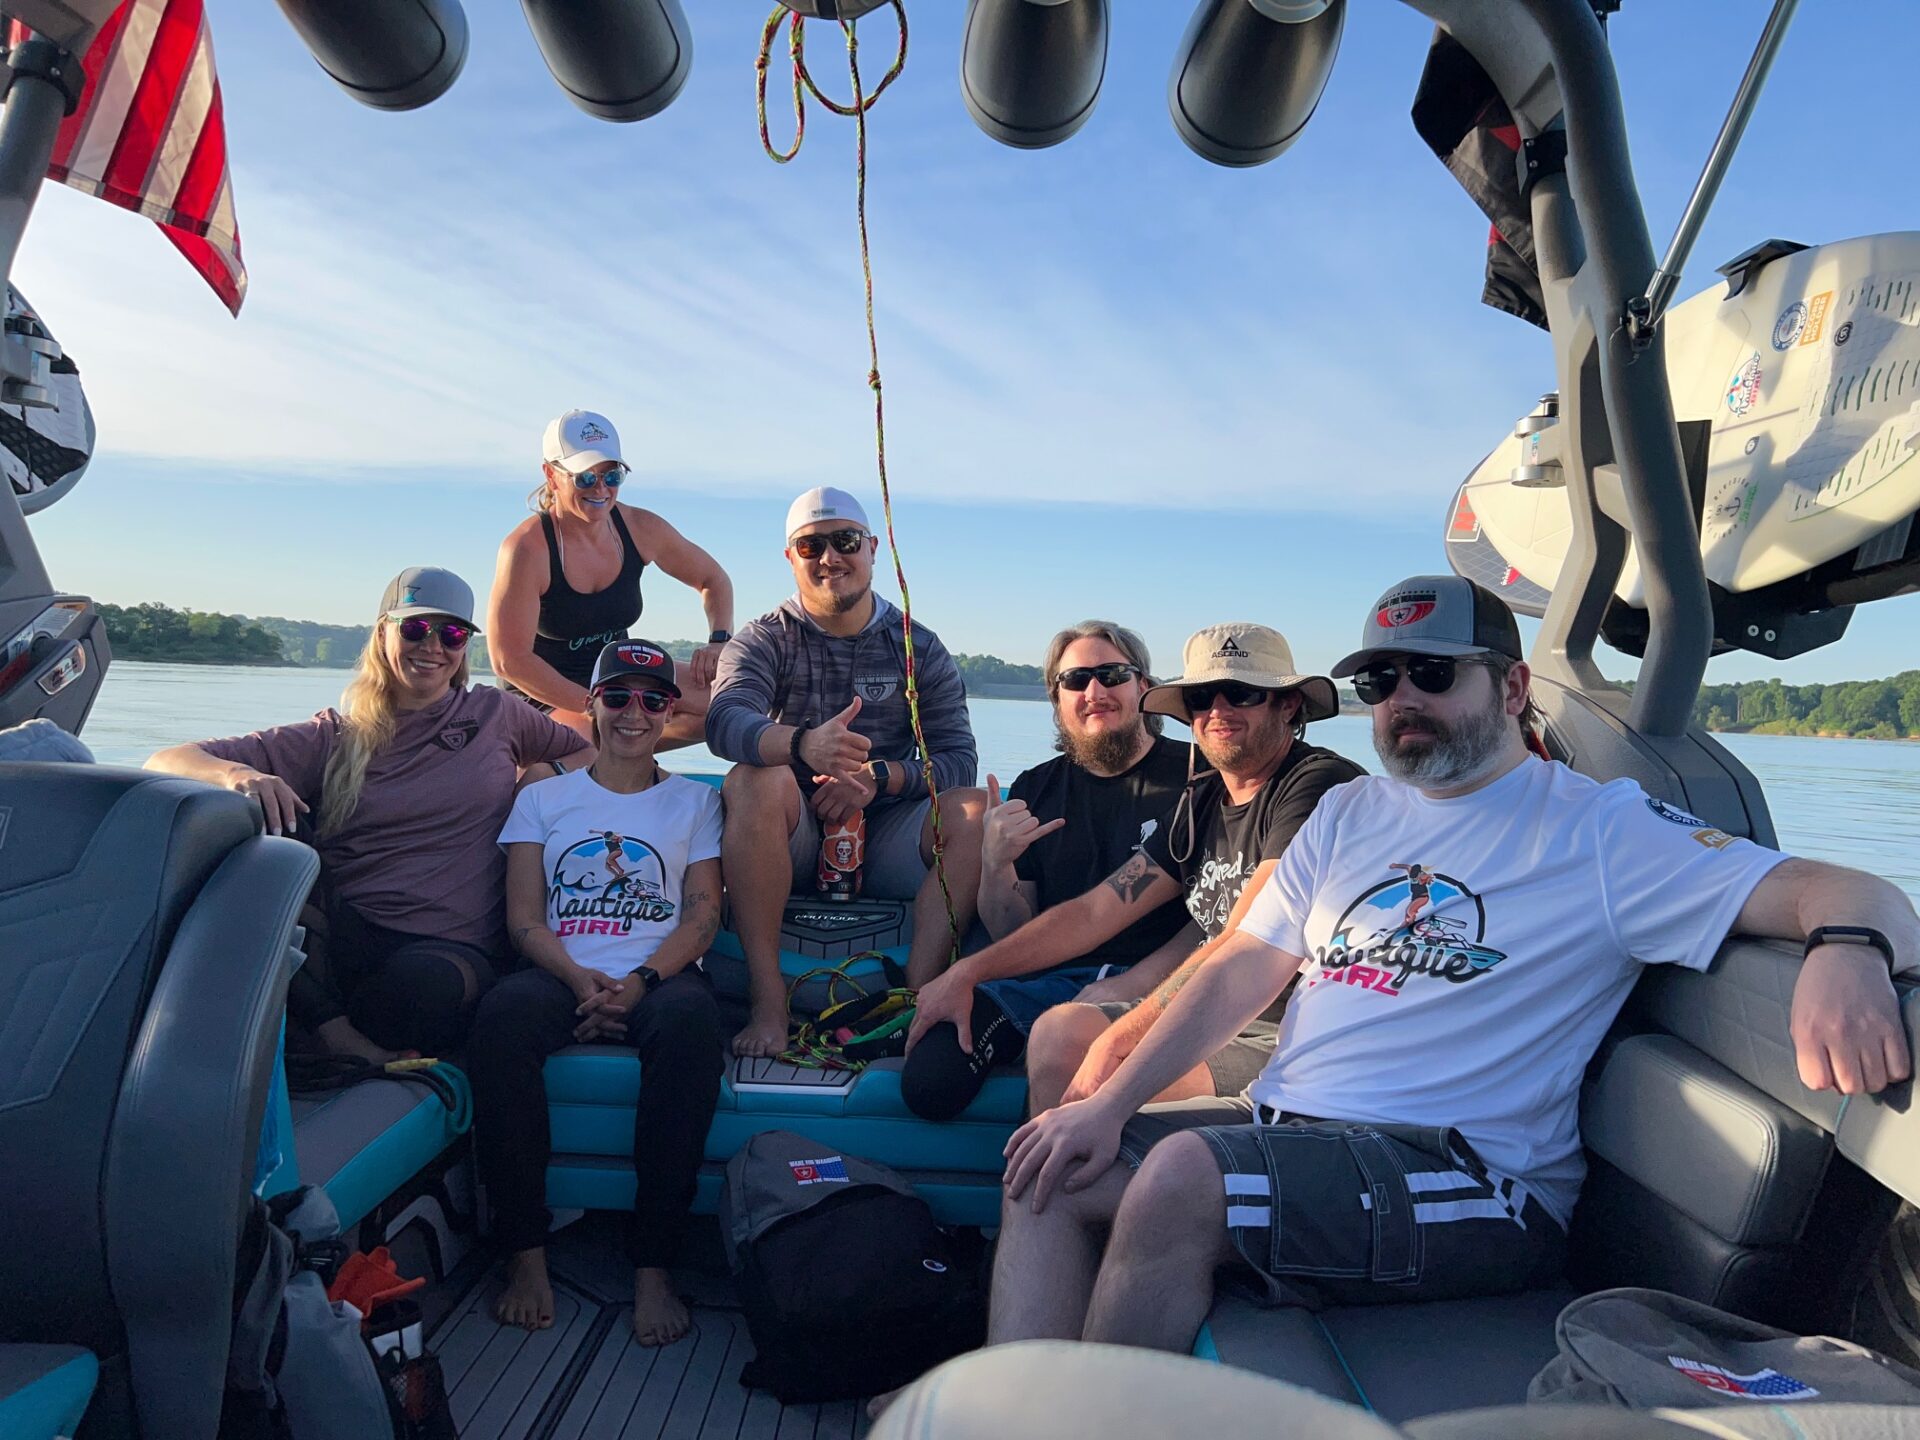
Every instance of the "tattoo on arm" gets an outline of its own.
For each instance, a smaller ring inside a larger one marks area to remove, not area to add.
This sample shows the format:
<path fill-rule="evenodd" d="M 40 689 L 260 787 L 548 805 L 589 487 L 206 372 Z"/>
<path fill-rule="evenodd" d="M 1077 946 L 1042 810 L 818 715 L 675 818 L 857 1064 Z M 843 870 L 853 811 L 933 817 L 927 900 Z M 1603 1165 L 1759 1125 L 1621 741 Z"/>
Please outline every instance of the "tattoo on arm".
<path fill-rule="evenodd" d="M 1201 952 L 1197 951 L 1194 957 L 1185 962 L 1154 992 L 1153 1001 L 1158 1009 L 1164 1011 L 1172 1002 L 1182 988 L 1199 970 Z"/>
<path fill-rule="evenodd" d="M 1108 877 L 1104 883 L 1118 895 L 1123 902 L 1130 903 L 1143 893 L 1152 880 L 1157 867 L 1142 854 L 1134 853 L 1121 868 Z"/>
<path fill-rule="evenodd" d="M 709 942 L 717 932 L 720 915 L 719 897 L 716 893 L 701 889 L 689 892 L 683 897 L 682 914 L 684 923 L 705 935 L 705 942 Z"/>
<path fill-rule="evenodd" d="M 515 950 L 524 954 L 526 950 L 528 937 L 535 932 L 544 927 L 533 925 L 525 925 L 513 929 L 510 937 Z"/>

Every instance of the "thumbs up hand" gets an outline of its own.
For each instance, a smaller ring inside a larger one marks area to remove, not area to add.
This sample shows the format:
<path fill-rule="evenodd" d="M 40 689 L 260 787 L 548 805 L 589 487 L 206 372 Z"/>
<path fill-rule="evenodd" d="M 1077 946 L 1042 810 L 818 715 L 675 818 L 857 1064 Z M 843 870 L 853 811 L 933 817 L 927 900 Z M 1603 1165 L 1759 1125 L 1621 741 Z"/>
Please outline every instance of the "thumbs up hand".
<path fill-rule="evenodd" d="M 856 696 L 848 706 L 828 721 L 806 733 L 799 745 L 799 756 L 816 774 L 854 783 L 867 760 L 871 745 L 868 738 L 848 729 L 861 710 L 861 700 Z"/>

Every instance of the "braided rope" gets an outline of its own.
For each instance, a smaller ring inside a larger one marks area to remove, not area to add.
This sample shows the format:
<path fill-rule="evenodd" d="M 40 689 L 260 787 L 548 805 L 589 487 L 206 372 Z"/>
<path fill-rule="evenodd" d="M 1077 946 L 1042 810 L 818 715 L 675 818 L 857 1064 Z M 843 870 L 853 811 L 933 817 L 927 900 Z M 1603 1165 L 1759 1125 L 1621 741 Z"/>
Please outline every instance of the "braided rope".
<path fill-rule="evenodd" d="M 885 452 L 883 391 L 877 351 L 872 272 L 866 206 L 867 170 L 867 112 L 904 68 L 908 42 L 907 20 L 903 0 L 891 0 L 900 31 L 899 51 L 893 63 L 870 95 L 862 91 L 855 21 L 840 20 L 849 56 L 852 103 L 844 106 L 821 93 L 804 61 L 803 16 L 777 4 L 764 26 L 756 66 L 757 116 L 761 141 L 769 158 L 784 165 L 798 154 L 805 132 L 804 94 L 810 94 L 830 112 L 853 118 L 856 126 L 856 207 L 865 299 L 865 319 L 869 349 L 868 385 L 874 393 L 877 467 L 887 537 L 902 598 L 906 700 L 931 806 L 934 864 L 950 929 L 950 961 L 959 959 L 960 932 L 944 864 L 945 845 L 938 788 L 922 726 L 912 624 L 912 602 L 895 531 Z M 770 138 L 766 104 L 766 90 L 773 42 L 782 16 L 790 16 L 789 36 L 795 128 L 793 147 L 783 152 L 776 149 Z"/>

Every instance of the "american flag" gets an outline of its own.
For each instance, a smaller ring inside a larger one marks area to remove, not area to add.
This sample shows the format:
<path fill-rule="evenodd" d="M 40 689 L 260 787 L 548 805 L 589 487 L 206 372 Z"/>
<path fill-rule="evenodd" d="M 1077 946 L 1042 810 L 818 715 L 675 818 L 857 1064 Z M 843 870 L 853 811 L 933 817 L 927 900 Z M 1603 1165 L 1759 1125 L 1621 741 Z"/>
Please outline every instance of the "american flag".
<path fill-rule="evenodd" d="M 1810 1399 L 1818 1396 L 1818 1390 L 1771 1368 L 1767 1368 L 1747 1374 L 1739 1374 L 1702 1362 L 1671 1356 L 1668 1361 L 1679 1372 L 1703 1387 L 1723 1394 L 1758 1400 L 1781 1400 Z"/>
<path fill-rule="evenodd" d="M 220 88 L 203 0 L 124 0 L 103 26 L 84 56 L 85 83 L 79 108 L 60 125 L 48 176 L 152 219 L 237 316 L 248 285 L 235 219 Z M 9 42 L 24 38 L 19 22 L 13 22 Z"/>
<path fill-rule="evenodd" d="M 819 1159 L 787 1162 L 797 1183 L 803 1185 L 826 1183 L 850 1183 L 843 1157 L 833 1156 Z"/>

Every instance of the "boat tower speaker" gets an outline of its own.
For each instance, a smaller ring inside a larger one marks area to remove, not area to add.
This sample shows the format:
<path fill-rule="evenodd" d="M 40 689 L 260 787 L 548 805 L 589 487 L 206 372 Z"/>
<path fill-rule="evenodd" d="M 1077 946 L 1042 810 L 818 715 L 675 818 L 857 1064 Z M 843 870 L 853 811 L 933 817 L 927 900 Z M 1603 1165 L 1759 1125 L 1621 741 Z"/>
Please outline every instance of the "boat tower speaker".
<path fill-rule="evenodd" d="M 1169 82 L 1169 106 L 1176 131 L 1192 150 L 1216 164 L 1241 168 L 1267 162 L 1287 150 L 1310 119 L 1324 91 L 1337 52 L 1344 21 L 1346 0 L 1201 0 L 1181 42 Z"/>
<path fill-rule="evenodd" d="M 662 111 L 678 96 L 689 76 L 692 58 L 691 34 L 679 0 L 522 0 L 522 9 L 553 77 L 576 106 L 597 118 L 624 123 L 646 119 Z"/>
<path fill-rule="evenodd" d="M 467 22 L 458 0 L 278 0 L 279 6 L 321 66 L 351 97 L 373 108 L 398 111 L 417 109 L 439 98 L 451 86 L 465 64 L 469 40 Z"/>
<path fill-rule="evenodd" d="M 996 141 L 1019 148 L 1040 148 L 1057 144 L 1074 134 L 1091 115 L 1100 91 L 1107 59 L 1109 17 L 1107 0 L 970 0 L 965 19 L 961 58 L 961 90 L 967 109 L 980 128 Z"/>

